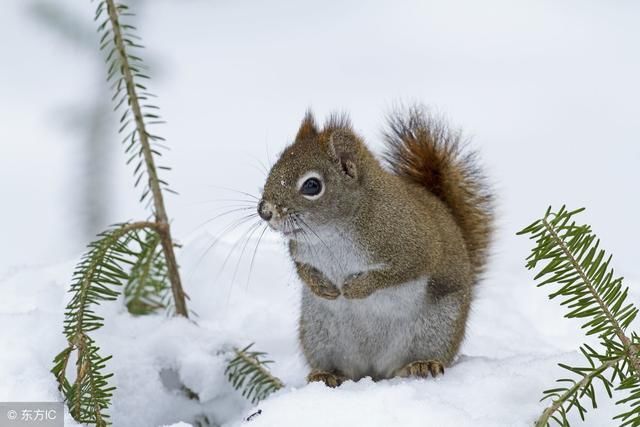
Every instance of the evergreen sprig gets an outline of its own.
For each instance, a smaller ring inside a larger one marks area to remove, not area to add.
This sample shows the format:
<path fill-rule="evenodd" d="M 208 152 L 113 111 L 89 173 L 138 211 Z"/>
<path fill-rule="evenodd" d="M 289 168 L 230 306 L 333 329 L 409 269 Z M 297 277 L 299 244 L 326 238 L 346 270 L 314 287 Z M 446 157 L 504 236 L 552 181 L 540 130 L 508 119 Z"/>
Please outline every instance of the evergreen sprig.
<path fill-rule="evenodd" d="M 130 270 L 124 292 L 125 303 L 130 313 L 137 315 L 146 315 L 167 308 L 168 293 L 169 289 L 167 277 L 167 268 L 160 242 L 160 235 L 154 230 L 145 229 L 143 237 L 136 235 L 133 243 L 138 249 L 135 261 Z"/>
<path fill-rule="evenodd" d="M 138 52 L 142 48 L 141 39 L 136 33 L 136 28 L 122 20 L 133 15 L 127 5 L 113 0 L 100 0 L 96 9 L 95 18 L 100 36 L 100 49 L 105 51 L 108 68 L 107 80 L 112 83 L 114 107 L 116 111 L 122 112 L 119 132 L 124 135 L 123 142 L 126 146 L 126 152 L 129 156 L 127 163 L 135 162 L 134 172 L 136 187 L 143 181 L 144 185 L 140 200 L 145 201 L 151 195 L 149 202 L 153 207 L 153 211 L 167 268 L 167 276 L 171 285 L 176 314 L 188 317 L 185 294 L 181 283 L 169 221 L 164 202 L 163 190 L 173 192 L 165 181 L 159 177 L 158 169 L 168 170 L 168 167 L 157 165 L 156 161 L 162 154 L 164 138 L 151 132 L 151 127 L 163 123 L 158 106 L 152 103 L 151 99 L 156 97 L 141 82 L 149 79 L 145 66 Z"/>
<path fill-rule="evenodd" d="M 266 353 L 250 350 L 253 345 L 253 343 L 242 349 L 234 349 L 235 356 L 229 363 L 225 371 L 229 381 L 236 390 L 242 390 L 242 395 L 254 403 L 264 399 L 270 394 L 282 388 L 283 384 L 281 380 L 271 374 L 266 366 L 274 361 L 269 360 L 263 360 Z"/>
<path fill-rule="evenodd" d="M 598 336 L 600 346 L 596 349 L 584 343 L 580 350 L 586 361 L 585 367 L 574 367 L 564 364 L 558 365 L 573 374 L 575 378 L 561 378 L 558 387 L 545 390 L 543 400 L 549 399 L 553 402 L 544 411 L 535 425 L 548 426 L 551 419 L 563 426 L 569 426 L 568 413 L 575 409 L 583 421 L 587 410 L 585 400 L 594 410 L 597 406 L 594 380 L 598 380 L 610 398 L 614 390 L 630 390 L 630 396 L 615 403 L 631 405 L 631 409 L 615 417 L 620 420 L 622 426 L 640 426 L 640 361 L 638 353 L 638 338 L 636 334 L 627 335 L 626 330 L 638 313 L 638 309 L 631 303 L 627 302 L 628 288 L 623 286 L 622 277 L 616 277 L 610 264 L 612 259 L 600 246 L 600 241 L 588 225 L 577 225 L 573 218 L 585 209 L 570 211 L 563 207 L 555 213 L 550 207 L 543 217 L 518 233 L 528 235 L 536 244 L 527 260 L 527 269 L 539 269 L 535 279 L 538 287 L 555 286 L 548 298 L 560 300 L 560 304 L 568 310 L 564 317 L 582 319 L 586 336 Z"/>
<path fill-rule="evenodd" d="M 134 26 L 121 22 L 122 18 L 134 16 L 127 5 L 109 0 L 103 0 L 98 3 L 94 19 L 99 22 L 98 31 L 100 35 L 100 49 L 106 52 L 106 60 L 108 68 L 107 80 L 111 85 L 114 94 L 112 99 L 115 104 L 114 110 L 121 112 L 119 133 L 124 135 L 122 142 L 126 145 L 125 151 L 129 156 L 126 164 L 135 163 L 134 173 L 136 186 L 143 182 L 143 190 L 140 200 L 144 201 L 153 190 L 152 181 L 157 181 L 164 190 L 171 191 L 166 181 L 158 178 L 156 169 L 171 169 L 164 166 L 156 166 L 154 157 L 159 157 L 166 148 L 163 137 L 149 132 L 152 126 L 164 123 L 159 113 L 159 107 L 152 102 L 155 97 L 141 81 L 150 80 L 145 64 L 137 51 L 144 48 Z"/>
<path fill-rule="evenodd" d="M 89 244 L 89 248 L 75 269 L 70 290 L 73 295 L 65 310 L 64 331 L 67 341 L 67 347 L 55 357 L 52 372 L 58 380 L 59 386 L 68 404 L 71 415 L 78 421 L 103 426 L 107 425 L 109 417 L 105 412 L 110 402 L 111 392 L 115 389 L 107 384 L 112 373 L 104 373 L 105 363 L 112 356 L 102 357 L 99 353 L 99 348 L 89 334 L 104 325 L 104 318 L 94 311 L 95 306 L 102 302 L 115 300 L 120 293 L 119 288 L 128 278 L 127 268 L 134 264 L 137 255 L 129 246 L 130 240 L 139 240 L 139 231 L 155 227 L 154 223 L 144 222 L 122 224 L 100 234 L 99 239 Z M 67 366 L 73 354 L 76 354 L 76 376 L 71 382 L 67 377 Z"/>

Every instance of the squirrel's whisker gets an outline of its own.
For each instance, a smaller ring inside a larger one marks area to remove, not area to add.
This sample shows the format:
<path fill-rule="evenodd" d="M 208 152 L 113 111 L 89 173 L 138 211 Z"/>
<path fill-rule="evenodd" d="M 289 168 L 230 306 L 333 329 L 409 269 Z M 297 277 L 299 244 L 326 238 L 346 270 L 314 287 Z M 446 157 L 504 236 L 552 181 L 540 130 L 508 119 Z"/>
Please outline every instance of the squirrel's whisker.
<path fill-rule="evenodd" d="M 255 205 L 256 201 L 247 199 L 243 199 L 237 198 L 239 199 L 212 199 L 196 201 L 186 205 L 187 206 L 193 206 L 207 204 L 211 203 L 226 202 L 231 202 L 246 203 L 248 207 L 249 206 L 251 205 Z"/>
<path fill-rule="evenodd" d="M 252 167 L 266 177 L 267 175 L 268 177 L 268 172 L 265 172 L 264 168 L 266 167 L 263 165 L 260 166 L 262 167 L 257 166 L 253 164 L 251 164 L 251 168 Z"/>
<path fill-rule="evenodd" d="M 224 260 L 218 272 L 215 277 L 216 282 L 219 279 L 225 268 L 227 263 L 236 249 L 247 237 L 251 233 L 261 224 L 257 220 L 247 228 L 240 237 L 235 241 Z"/>
<path fill-rule="evenodd" d="M 274 164 L 274 162 L 271 157 L 269 151 L 269 149 L 268 142 L 265 142 L 265 147 L 267 159 L 267 163 L 269 167 L 269 170 L 271 170 Z"/>
<path fill-rule="evenodd" d="M 235 282 L 235 281 L 242 258 L 249 243 L 254 233 L 259 230 L 262 224 L 261 222 L 257 222 L 253 227 L 252 225 L 252 230 L 247 236 L 243 245 L 242 246 L 241 251 L 238 257 L 236 264 L 231 281 L 231 287 Z"/>
<path fill-rule="evenodd" d="M 256 221 L 248 227 L 248 228 L 234 243 L 229 252 L 225 258 L 216 276 L 215 281 L 219 281 L 218 280 L 224 271 L 226 265 L 238 245 L 244 240 L 246 245 L 254 231 L 258 229 L 260 225 L 260 221 Z M 225 309 L 228 309 L 233 290 L 234 283 L 238 265 L 237 265 L 232 278 L 226 291 L 225 304 Z M 242 255 L 244 252 L 244 246 L 238 260 L 238 264 L 242 257 Z"/>
<path fill-rule="evenodd" d="M 255 209 L 253 206 L 248 207 L 238 207 L 218 214 L 213 217 L 206 220 L 198 225 L 192 230 L 187 234 L 189 235 L 200 229 L 202 227 L 222 217 L 229 215 L 233 213 L 248 211 Z M 256 214 L 251 214 L 248 216 L 252 217 L 257 216 L 257 212 Z"/>
<path fill-rule="evenodd" d="M 212 236 L 212 241 L 198 258 L 190 273 L 189 278 L 187 279 L 187 283 L 191 278 L 208 252 L 222 239 L 225 235 L 234 230 L 241 225 L 249 221 L 258 215 L 254 213 L 255 214 L 250 214 L 237 219 L 227 226 L 221 233 L 216 236 Z"/>
<path fill-rule="evenodd" d="M 299 225 L 302 232 L 302 236 L 307 244 L 308 248 L 312 254 L 315 259 L 320 255 L 316 246 L 312 244 L 311 240 L 311 236 L 307 230 L 309 230 L 317 236 L 317 235 L 311 228 L 299 215 L 293 216 L 295 222 Z M 337 261 L 330 250 L 329 253 L 330 257 L 338 264 L 340 264 L 338 260 Z M 298 223 L 299 220 L 302 224 Z M 323 245 L 326 247 L 328 245 Z"/>
<path fill-rule="evenodd" d="M 310 240 L 309 237 L 310 237 L 304 226 L 301 226 L 301 234 L 303 239 L 304 239 L 308 246 L 314 257 L 317 257 L 317 251 L 314 246 L 315 245 L 312 245 Z"/>
<path fill-rule="evenodd" d="M 250 197 L 253 199 L 258 200 L 260 198 L 252 194 L 242 191 L 236 190 L 231 188 L 218 186 L 210 185 L 210 187 L 224 190 L 233 192 Z"/>
<path fill-rule="evenodd" d="M 341 260 L 339 260 L 333 255 L 333 251 L 331 249 L 318 234 L 315 230 L 308 225 L 301 217 L 300 215 L 297 215 L 297 219 L 310 231 L 311 231 L 327 250 L 327 251 L 330 256 L 337 264 L 341 266 L 342 270 L 345 272 L 346 268 L 344 264 Z"/>
<path fill-rule="evenodd" d="M 269 175 L 269 170 L 265 164 L 258 157 L 253 155 L 249 153 L 244 153 L 253 159 L 258 162 L 259 167 L 252 165 L 254 167 L 258 170 L 264 173 L 265 177 Z"/>
<path fill-rule="evenodd" d="M 223 262 L 216 276 L 215 281 L 217 281 L 223 273 L 227 263 L 238 246 L 244 241 L 240 254 L 239 254 L 233 274 L 227 290 L 226 301 L 226 307 L 229 306 L 235 280 L 239 265 L 247 245 L 255 231 L 258 230 L 261 224 L 258 220 L 254 223 L 246 230 L 242 235 L 233 245 Z"/>
<path fill-rule="evenodd" d="M 264 224 L 262 231 L 259 236 L 255 247 L 252 256 L 249 268 L 249 270 L 245 287 L 248 290 L 250 280 L 256 256 L 261 240 L 268 228 L 268 225 Z"/>

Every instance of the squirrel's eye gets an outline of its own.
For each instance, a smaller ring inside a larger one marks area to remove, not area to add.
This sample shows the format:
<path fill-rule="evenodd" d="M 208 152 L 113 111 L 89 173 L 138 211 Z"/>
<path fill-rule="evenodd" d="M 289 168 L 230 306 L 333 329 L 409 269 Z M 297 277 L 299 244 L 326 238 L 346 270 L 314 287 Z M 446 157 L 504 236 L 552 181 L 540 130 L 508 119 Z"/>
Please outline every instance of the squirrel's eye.
<path fill-rule="evenodd" d="M 301 193 L 306 196 L 318 196 L 322 191 L 322 183 L 318 178 L 312 177 L 304 181 L 300 189 Z"/>
<path fill-rule="evenodd" d="M 325 189 L 324 186 L 324 182 L 321 174 L 315 171 L 309 171 L 299 178 L 297 182 L 297 187 L 300 194 L 305 198 L 311 200 L 315 200 L 320 198 L 323 194 Z"/>

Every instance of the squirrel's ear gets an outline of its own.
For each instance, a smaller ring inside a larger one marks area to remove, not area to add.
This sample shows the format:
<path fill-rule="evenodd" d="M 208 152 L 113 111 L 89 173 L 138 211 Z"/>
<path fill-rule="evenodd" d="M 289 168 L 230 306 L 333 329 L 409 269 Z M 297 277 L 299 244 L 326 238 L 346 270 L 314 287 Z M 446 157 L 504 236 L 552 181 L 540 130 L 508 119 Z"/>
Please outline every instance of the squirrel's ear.
<path fill-rule="evenodd" d="M 329 156 L 337 163 L 339 164 L 343 172 L 348 176 L 352 178 L 357 178 L 356 156 L 356 152 L 358 148 L 356 140 L 349 133 L 338 130 L 332 133 L 329 138 L 328 147 Z"/>
<path fill-rule="evenodd" d="M 302 122 L 295 139 L 296 141 L 299 140 L 312 138 L 318 136 L 318 130 L 312 112 L 308 109 Z"/>

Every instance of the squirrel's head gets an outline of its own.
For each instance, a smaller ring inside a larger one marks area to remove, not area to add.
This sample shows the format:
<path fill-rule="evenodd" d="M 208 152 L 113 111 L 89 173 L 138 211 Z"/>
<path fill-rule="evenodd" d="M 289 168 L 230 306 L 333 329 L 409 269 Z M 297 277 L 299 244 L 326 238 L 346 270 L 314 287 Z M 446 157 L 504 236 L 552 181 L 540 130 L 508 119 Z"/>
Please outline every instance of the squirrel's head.
<path fill-rule="evenodd" d="M 308 111 L 301 125 L 294 142 L 284 150 L 270 172 L 263 190 L 262 197 L 258 205 L 258 213 L 273 229 L 279 231 L 289 239 L 307 235 L 324 226 L 338 226 L 351 220 L 355 211 L 359 206 L 364 194 L 363 184 L 366 179 L 366 162 L 376 161 L 359 137 L 353 132 L 349 120 L 344 116 L 332 116 L 322 129 L 318 129 L 312 114 Z"/>

